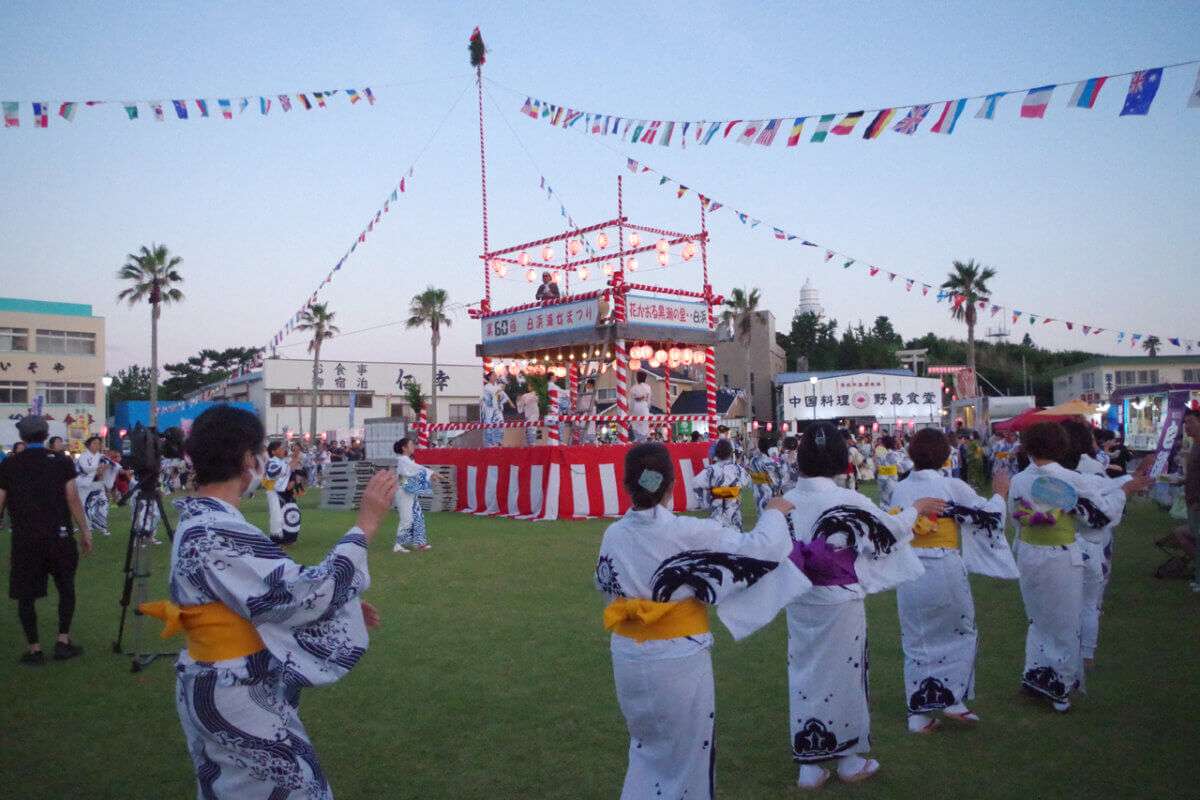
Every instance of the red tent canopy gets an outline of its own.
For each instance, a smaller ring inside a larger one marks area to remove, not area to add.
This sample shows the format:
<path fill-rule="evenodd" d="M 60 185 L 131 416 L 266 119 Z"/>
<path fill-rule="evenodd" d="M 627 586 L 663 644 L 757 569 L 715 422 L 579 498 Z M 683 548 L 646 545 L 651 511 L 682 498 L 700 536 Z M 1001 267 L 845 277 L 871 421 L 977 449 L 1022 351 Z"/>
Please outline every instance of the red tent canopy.
<path fill-rule="evenodd" d="M 1042 409 L 1030 408 L 1015 417 L 996 424 L 992 427 L 998 432 L 1018 432 L 1041 422 L 1059 422 L 1073 418 L 1069 415 L 1046 415 L 1039 413 Z"/>

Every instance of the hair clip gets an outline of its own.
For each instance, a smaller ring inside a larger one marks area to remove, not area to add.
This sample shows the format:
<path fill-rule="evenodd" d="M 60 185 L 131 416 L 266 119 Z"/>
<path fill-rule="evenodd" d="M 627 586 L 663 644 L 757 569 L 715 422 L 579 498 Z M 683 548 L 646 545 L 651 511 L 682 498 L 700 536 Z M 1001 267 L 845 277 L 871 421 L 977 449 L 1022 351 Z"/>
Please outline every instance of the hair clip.
<path fill-rule="evenodd" d="M 818 428 L 815 432 L 813 437 L 814 441 L 818 448 L 824 448 L 826 444 L 826 437 L 824 429 Z"/>
<path fill-rule="evenodd" d="M 639 486 L 649 492 L 656 492 L 661 487 L 664 480 L 663 474 L 655 470 L 649 469 L 644 469 L 637 480 Z"/>

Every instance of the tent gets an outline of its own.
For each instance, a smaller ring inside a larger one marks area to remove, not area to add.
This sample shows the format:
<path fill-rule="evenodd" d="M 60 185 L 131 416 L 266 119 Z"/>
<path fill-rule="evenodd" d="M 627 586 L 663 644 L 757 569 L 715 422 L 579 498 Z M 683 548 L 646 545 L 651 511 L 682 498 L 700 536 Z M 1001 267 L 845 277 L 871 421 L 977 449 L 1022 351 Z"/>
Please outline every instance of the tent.
<path fill-rule="evenodd" d="M 1037 412 L 1041 416 L 1045 417 L 1054 416 L 1063 416 L 1067 417 L 1084 416 L 1090 416 L 1096 413 L 1096 406 L 1080 400 L 1072 400 Z"/>
<path fill-rule="evenodd" d="M 1012 418 L 996 424 L 992 427 L 999 432 L 1019 432 L 1035 424 L 1043 422 L 1059 422 L 1076 417 L 1078 414 L 1047 414 L 1051 409 L 1042 410 L 1035 408 L 1031 408 Z"/>

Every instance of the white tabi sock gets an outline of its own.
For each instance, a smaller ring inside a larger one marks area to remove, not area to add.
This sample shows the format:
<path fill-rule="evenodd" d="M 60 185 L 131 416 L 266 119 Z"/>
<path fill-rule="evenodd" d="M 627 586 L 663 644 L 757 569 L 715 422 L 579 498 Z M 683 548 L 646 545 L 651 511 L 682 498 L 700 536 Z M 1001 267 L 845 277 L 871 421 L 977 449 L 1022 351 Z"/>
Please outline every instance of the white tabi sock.
<path fill-rule="evenodd" d="M 815 788 L 823 784 L 828 777 L 828 771 L 820 766 L 812 764 L 804 764 L 799 767 L 798 785 L 803 788 Z"/>
<path fill-rule="evenodd" d="M 929 715 L 923 714 L 909 714 L 907 722 L 909 733 L 919 733 L 924 731 L 930 724 L 933 720 Z"/>

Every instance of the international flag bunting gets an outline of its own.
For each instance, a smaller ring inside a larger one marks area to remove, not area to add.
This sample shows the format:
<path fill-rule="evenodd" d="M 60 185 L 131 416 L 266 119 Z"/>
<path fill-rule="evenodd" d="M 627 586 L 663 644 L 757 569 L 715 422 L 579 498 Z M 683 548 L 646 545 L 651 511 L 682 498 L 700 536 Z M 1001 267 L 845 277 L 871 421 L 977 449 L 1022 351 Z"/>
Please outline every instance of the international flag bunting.
<path fill-rule="evenodd" d="M 959 118 L 966 105 L 966 99 L 960 99 L 956 101 L 947 101 L 939 118 L 931 129 L 932 133 L 943 133 L 947 135 L 952 134 Z"/>
<path fill-rule="evenodd" d="M 134 120 L 138 118 L 138 108 L 135 102 L 131 101 L 124 101 L 123 106 L 129 120 Z"/>
<path fill-rule="evenodd" d="M 906 291 L 911 291 L 916 281 L 910 278 L 905 280 Z"/>
<path fill-rule="evenodd" d="M 77 103 L 73 102 L 62 102 L 58 112 L 60 117 L 69 122 L 73 122 L 77 107 Z"/>
<path fill-rule="evenodd" d="M 681 198 L 685 195 L 689 188 L 681 184 L 677 190 L 677 199 Z"/>
<path fill-rule="evenodd" d="M 248 107 L 250 102 L 249 97 L 241 97 L 239 100 L 239 113 L 244 113 Z"/>
<path fill-rule="evenodd" d="M 1169 337 L 1168 342 L 1174 346 L 1178 347 L 1182 345 L 1179 338 Z"/>
<path fill-rule="evenodd" d="M 737 140 L 741 144 L 747 145 L 752 144 L 763 124 L 763 121 L 751 121 L 747 122 Z"/>
<path fill-rule="evenodd" d="M 826 250 L 825 253 L 824 259 L 827 263 L 832 259 L 834 255 L 834 251 Z"/>
<path fill-rule="evenodd" d="M 1011 321 L 1014 325 L 1017 322 L 1022 313 L 1022 312 L 1018 310 L 1014 310 L 1011 315 Z"/>
<path fill-rule="evenodd" d="M 1074 107 L 1092 109 L 1098 97 L 1100 91 L 1107 79 L 1106 75 L 1078 82 L 1068 104 Z"/>
<path fill-rule="evenodd" d="M 6 128 L 19 127 L 19 101 L 3 101 L 2 105 L 5 125 Z"/>
<path fill-rule="evenodd" d="M 756 140 L 757 144 L 763 146 L 771 146 L 778 131 L 782 123 L 782 119 L 771 119 L 762 130 Z"/>
<path fill-rule="evenodd" d="M 902 119 L 893 127 L 893 131 L 899 133 L 907 135 L 911 135 L 915 133 L 929 112 L 930 105 L 917 105 L 910 108 L 906 116 Z"/>
<path fill-rule="evenodd" d="M 291 110 L 291 102 L 290 97 L 286 94 L 280 94 L 278 97 L 280 107 L 285 113 Z"/>
<path fill-rule="evenodd" d="M 1130 338 L 1131 340 L 1131 348 L 1135 348 L 1142 337 L 1142 335 L 1138 333 L 1133 333 Z"/>
<path fill-rule="evenodd" d="M 674 131 L 675 123 L 668 121 L 662 131 L 662 136 L 659 142 L 659 146 L 669 146 Z"/>
<path fill-rule="evenodd" d="M 848 269 L 855 263 L 855 259 L 849 259 L 843 263 L 843 269 Z"/>
<path fill-rule="evenodd" d="M 776 239 L 780 240 L 784 240 L 787 238 L 787 234 L 783 230 L 779 228 L 773 228 L 774 235 Z"/>
<path fill-rule="evenodd" d="M 820 143 L 826 140 L 830 127 L 836 115 L 834 114 L 827 114 L 820 117 L 817 128 L 810 140 L 811 143 Z"/>
<path fill-rule="evenodd" d="M 186 100 L 171 100 L 172 103 L 178 118 L 185 121 L 188 117 L 188 114 Z"/>
<path fill-rule="evenodd" d="M 304 108 L 306 110 L 311 110 L 312 106 L 311 102 L 309 100 L 305 94 L 299 93 L 297 97 L 300 103 Z"/>
<path fill-rule="evenodd" d="M 863 138 L 869 140 L 878 138 L 884 131 L 894 116 L 896 110 L 892 108 L 880 110 L 864 131 Z"/>
<path fill-rule="evenodd" d="M 209 117 L 208 105 L 206 100 L 202 99 L 196 99 L 195 102 L 197 108 L 200 113 L 201 117 L 205 118 Z"/>
<path fill-rule="evenodd" d="M 723 135 L 723 138 L 728 138 L 731 132 L 742 120 L 734 120 L 728 122 L 725 127 Z"/>
<path fill-rule="evenodd" d="M 928 292 L 932 287 L 926 284 L 922 284 L 922 295 L 927 297 Z"/>
<path fill-rule="evenodd" d="M 358 102 L 361 98 L 356 89 L 345 89 L 346 92 L 349 98 L 352 105 Z M 529 101 L 527 97 L 527 105 Z"/>
<path fill-rule="evenodd" d="M 704 133 L 703 138 L 700 142 L 703 145 L 708 145 L 721 127 L 721 122 L 715 122 L 710 124 L 708 130 Z"/>
<path fill-rule="evenodd" d="M 832 134 L 840 136 L 849 135 L 857 124 L 862 118 L 864 113 L 863 111 L 857 111 L 846 114 L 840 122 L 832 128 Z"/>
<path fill-rule="evenodd" d="M 1006 94 L 1004 92 L 990 94 L 982 100 L 981 105 L 975 116 L 976 118 L 989 120 L 994 119 L 998 99 Z"/>
<path fill-rule="evenodd" d="M 220 98 L 218 101 L 218 107 L 221 109 L 222 117 L 227 120 L 232 120 L 232 105 L 230 100 L 226 98 Z"/>
<path fill-rule="evenodd" d="M 534 119 L 537 119 L 538 113 L 534 109 L 531 98 L 527 97 L 524 105 L 520 112 Z M 357 100 L 357 96 L 355 94 L 351 99 L 352 104 Z"/>
<path fill-rule="evenodd" d="M 1117 335 L 1116 341 L 1118 344 L 1124 341 L 1125 335 L 1126 335 L 1124 331 L 1119 331 Z"/>
<path fill-rule="evenodd" d="M 376 99 L 369 87 L 365 87 L 363 91 L 368 100 L 370 105 L 375 105 Z"/>
<path fill-rule="evenodd" d="M 259 97 L 260 105 L 260 113 L 263 115 L 267 115 L 269 113 L 271 106 L 271 99 L 267 97 Z"/>
<path fill-rule="evenodd" d="M 805 117 L 799 117 L 794 119 L 790 134 L 787 141 L 787 147 L 793 147 L 798 144 L 802 134 Z M 1198 76 L 1198 87 L 1200 87 L 1200 76 Z M 719 123 L 714 123 L 714 125 L 719 125 Z"/>
<path fill-rule="evenodd" d="M 870 276 L 873 277 L 880 271 L 878 267 L 871 266 L 868 271 Z"/>
<path fill-rule="evenodd" d="M 1087 336 L 1090 332 L 1090 326 L 1086 325 L 1083 325 L 1081 329 L 1083 334 L 1083 335 Z"/>
<path fill-rule="evenodd" d="M 1156 94 L 1161 80 L 1162 68 L 1137 71 L 1132 76 L 1129 89 L 1120 115 L 1147 115 Z"/>
<path fill-rule="evenodd" d="M 1198 68 L 1196 81 L 1188 99 L 1187 106 L 1191 108 L 1200 108 L 1200 68 Z"/>
<path fill-rule="evenodd" d="M 323 108 L 327 108 L 326 104 L 324 94 L 320 92 L 312 92 L 312 97 L 316 100 L 318 107 Z"/>
<path fill-rule="evenodd" d="M 1021 118 L 1043 118 L 1049 103 L 1053 91 L 1056 87 L 1054 84 L 1030 89 L 1022 103 L 1020 114 Z"/>
<path fill-rule="evenodd" d="M 44 128 L 48 128 L 49 107 L 47 102 L 32 102 L 33 120 L 34 127 Z"/>
<path fill-rule="evenodd" d="M 164 108 L 161 102 L 151 102 L 150 105 L 154 115 L 155 121 L 160 122 L 166 121 L 165 120 Z"/>

